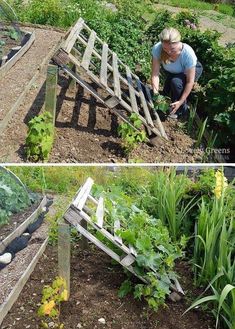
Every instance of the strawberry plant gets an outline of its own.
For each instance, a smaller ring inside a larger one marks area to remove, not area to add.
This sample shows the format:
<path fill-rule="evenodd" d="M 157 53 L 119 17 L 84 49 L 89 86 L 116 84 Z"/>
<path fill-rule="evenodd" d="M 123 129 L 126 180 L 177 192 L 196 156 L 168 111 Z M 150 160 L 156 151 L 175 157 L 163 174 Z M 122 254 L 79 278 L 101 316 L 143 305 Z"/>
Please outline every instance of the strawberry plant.
<path fill-rule="evenodd" d="M 122 228 L 115 233 L 122 238 L 126 245 L 131 244 L 136 250 L 138 255 L 135 263 L 133 267 L 135 272 L 145 278 L 147 282 L 146 284 L 140 283 L 136 285 L 129 280 L 124 281 L 119 290 L 119 296 L 123 297 L 130 292 L 134 292 L 134 297 L 140 299 L 144 298 L 152 309 L 156 310 L 164 303 L 166 296 L 170 294 L 170 279 L 174 279 L 176 275 L 173 270 L 174 265 L 174 261 L 182 255 L 180 244 L 172 243 L 168 230 L 162 223 L 160 219 L 153 218 L 144 211 L 133 206 L 133 201 L 129 196 L 125 195 L 119 187 L 115 186 L 110 186 L 108 192 L 102 192 L 105 196 L 107 213 L 106 220 L 108 226 L 113 227 L 114 221 L 117 217 L 122 221 Z"/>
<path fill-rule="evenodd" d="M 54 132 L 54 127 L 52 121 L 52 116 L 49 112 L 45 112 L 40 115 L 35 117 L 29 122 L 28 127 L 29 127 L 28 132 L 26 139 L 26 153 L 27 159 L 36 162 L 42 160 L 42 161 L 47 160 L 53 144 Z"/>
<path fill-rule="evenodd" d="M 144 142 L 147 140 L 146 134 L 144 130 L 140 130 L 142 127 L 142 121 L 141 121 L 136 113 L 132 113 L 130 117 L 130 121 L 133 126 L 139 130 L 136 130 L 127 123 L 123 123 L 119 125 L 118 130 L 119 135 L 120 135 L 123 140 L 123 145 L 125 152 L 127 155 L 131 153 L 137 146 L 139 143 Z"/>
<path fill-rule="evenodd" d="M 41 324 L 43 328 L 48 328 L 52 327 L 47 323 L 52 321 L 50 320 L 53 320 L 53 328 L 62 329 L 64 328 L 64 324 L 60 322 L 60 313 L 61 303 L 68 300 L 68 292 L 66 288 L 66 283 L 64 279 L 60 277 L 56 277 L 51 286 L 46 286 L 43 288 L 42 295 L 41 304 L 38 310 L 38 316 L 42 318 L 43 318 Z"/>
<path fill-rule="evenodd" d="M 159 94 L 155 94 L 153 97 L 154 106 L 154 110 L 159 111 L 159 110 L 163 112 L 163 113 L 167 113 L 168 109 L 169 111 L 171 101 L 170 98 Z"/>

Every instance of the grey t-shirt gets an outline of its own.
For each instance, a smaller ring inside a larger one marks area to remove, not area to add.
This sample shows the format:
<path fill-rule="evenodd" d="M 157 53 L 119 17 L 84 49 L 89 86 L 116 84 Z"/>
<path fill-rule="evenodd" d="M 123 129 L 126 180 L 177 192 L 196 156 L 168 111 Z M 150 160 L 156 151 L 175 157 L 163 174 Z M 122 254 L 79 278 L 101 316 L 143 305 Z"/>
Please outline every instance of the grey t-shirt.
<path fill-rule="evenodd" d="M 171 62 L 166 64 L 162 62 L 160 63 L 163 65 L 164 69 L 171 73 L 180 73 L 184 72 L 188 69 L 196 66 L 197 60 L 197 58 L 194 51 L 188 44 L 184 43 L 183 44 L 183 48 L 180 55 L 179 56 L 175 62 Z M 162 44 L 163 43 L 159 42 L 153 46 L 152 51 L 152 56 L 160 60 L 161 53 L 162 49 Z"/>

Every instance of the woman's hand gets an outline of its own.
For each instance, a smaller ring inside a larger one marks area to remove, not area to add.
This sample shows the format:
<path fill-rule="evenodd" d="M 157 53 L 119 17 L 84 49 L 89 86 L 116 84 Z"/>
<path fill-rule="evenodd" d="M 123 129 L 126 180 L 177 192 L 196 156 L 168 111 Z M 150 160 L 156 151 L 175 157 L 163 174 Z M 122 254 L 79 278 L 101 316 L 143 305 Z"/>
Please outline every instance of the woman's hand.
<path fill-rule="evenodd" d="M 176 113 L 177 111 L 183 103 L 183 102 L 179 100 L 180 101 L 177 101 L 173 103 L 170 104 L 172 110 L 171 113 L 172 114 Z"/>

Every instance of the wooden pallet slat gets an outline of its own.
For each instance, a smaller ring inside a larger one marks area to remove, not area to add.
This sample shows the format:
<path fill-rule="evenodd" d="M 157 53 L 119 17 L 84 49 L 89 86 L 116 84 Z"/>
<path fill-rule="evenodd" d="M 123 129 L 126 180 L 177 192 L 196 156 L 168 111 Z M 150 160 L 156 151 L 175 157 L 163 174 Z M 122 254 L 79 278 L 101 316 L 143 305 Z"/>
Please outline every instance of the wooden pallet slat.
<path fill-rule="evenodd" d="M 151 127 L 155 127 L 154 126 L 151 116 L 149 112 L 148 106 L 144 95 L 140 80 L 138 78 L 137 80 L 137 84 L 140 95 L 140 98 L 142 106 L 145 116 L 148 126 L 149 124 Z"/>
<path fill-rule="evenodd" d="M 98 201 L 98 203 L 96 213 L 96 220 L 97 220 L 95 224 L 101 229 L 103 228 L 104 211 L 104 201 L 103 197 L 100 197 Z"/>
<path fill-rule="evenodd" d="M 92 31 L 89 38 L 86 50 L 85 51 L 82 60 L 81 65 L 85 70 L 89 70 L 89 66 L 91 59 L 94 47 L 96 37 L 96 33 L 93 31 Z"/>
<path fill-rule="evenodd" d="M 118 69 L 118 64 L 117 57 L 116 53 L 113 52 L 112 60 L 113 68 L 113 72 L 114 88 L 114 92 L 115 96 L 119 99 L 121 99 L 121 95 L 120 80 L 120 75 Z"/>
<path fill-rule="evenodd" d="M 129 91 L 131 104 L 134 111 L 134 112 L 139 113 L 139 111 L 136 98 L 135 92 L 134 90 L 132 78 L 130 69 L 128 68 L 130 67 L 126 67 L 126 73 L 128 84 Z"/>
<path fill-rule="evenodd" d="M 75 42 L 84 25 L 84 21 L 81 17 L 76 24 L 74 26 L 71 31 L 69 35 L 66 39 L 64 43 L 63 48 L 67 53 L 70 53 L 71 49 L 72 49 Z"/>
<path fill-rule="evenodd" d="M 84 185 L 82 187 L 73 201 L 73 204 L 77 209 L 82 210 L 85 204 L 92 187 L 94 181 L 89 177 L 86 181 Z"/>
<path fill-rule="evenodd" d="M 108 61 L 108 45 L 105 43 L 104 42 L 102 49 L 101 67 L 100 72 L 100 80 L 101 84 L 105 87 L 107 87 L 107 79 Z"/>

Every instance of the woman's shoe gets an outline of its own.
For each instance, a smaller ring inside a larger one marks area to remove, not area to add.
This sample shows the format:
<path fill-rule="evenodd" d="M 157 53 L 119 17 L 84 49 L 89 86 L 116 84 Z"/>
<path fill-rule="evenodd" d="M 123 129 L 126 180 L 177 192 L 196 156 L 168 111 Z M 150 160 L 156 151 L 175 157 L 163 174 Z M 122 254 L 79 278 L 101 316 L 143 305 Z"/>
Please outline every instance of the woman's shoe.
<path fill-rule="evenodd" d="M 175 119 L 175 120 L 178 119 L 178 115 L 174 113 L 172 113 L 168 115 L 168 118 Z"/>

